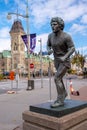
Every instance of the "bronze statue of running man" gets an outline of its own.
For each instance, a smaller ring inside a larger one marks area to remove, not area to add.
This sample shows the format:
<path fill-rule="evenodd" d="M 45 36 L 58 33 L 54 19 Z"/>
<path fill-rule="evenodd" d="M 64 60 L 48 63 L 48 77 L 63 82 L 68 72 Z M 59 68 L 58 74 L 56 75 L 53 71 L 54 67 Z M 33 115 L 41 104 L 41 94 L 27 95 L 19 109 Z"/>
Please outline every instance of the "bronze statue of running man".
<path fill-rule="evenodd" d="M 49 55 L 53 53 L 54 57 L 54 64 L 57 72 L 55 73 L 55 77 L 54 79 L 57 91 L 57 98 L 51 106 L 51 107 L 55 108 L 56 107 L 62 106 L 64 105 L 64 101 L 67 95 L 67 92 L 64 85 L 63 81 L 63 77 L 67 71 L 71 67 L 70 62 L 70 57 L 73 53 L 75 51 L 75 47 L 72 39 L 70 35 L 63 31 L 64 27 L 64 22 L 62 18 L 58 17 L 53 17 L 55 18 L 52 18 L 50 23 L 51 25 L 52 30 L 53 32 L 49 34 L 47 44 L 47 50 Z"/>

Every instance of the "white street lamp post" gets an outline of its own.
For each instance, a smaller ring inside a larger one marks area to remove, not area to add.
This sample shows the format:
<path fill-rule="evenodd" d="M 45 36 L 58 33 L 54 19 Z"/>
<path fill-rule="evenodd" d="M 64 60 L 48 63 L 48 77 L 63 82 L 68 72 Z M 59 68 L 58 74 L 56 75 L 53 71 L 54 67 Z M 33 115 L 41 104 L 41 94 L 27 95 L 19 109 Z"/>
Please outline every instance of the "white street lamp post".
<path fill-rule="evenodd" d="M 28 58 L 28 84 L 27 91 L 29 89 L 29 85 L 30 75 L 30 41 L 29 28 L 29 20 L 28 7 L 28 0 L 27 0 L 26 9 L 26 15 L 24 15 L 17 13 L 9 12 L 7 16 L 7 19 L 11 19 L 11 15 L 16 15 L 17 17 L 20 16 L 24 18 L 26 18 L 26 22 L 27 30 L 27 36 L 28 46 L 27 50 Z"/>
<path fill-rule="evenodd" d="M 40 67 L 41 79 L 41 88 L 43 88 L 43 76 L 42 63 L 42 39 L 38 40 L 40 43 Z"/>

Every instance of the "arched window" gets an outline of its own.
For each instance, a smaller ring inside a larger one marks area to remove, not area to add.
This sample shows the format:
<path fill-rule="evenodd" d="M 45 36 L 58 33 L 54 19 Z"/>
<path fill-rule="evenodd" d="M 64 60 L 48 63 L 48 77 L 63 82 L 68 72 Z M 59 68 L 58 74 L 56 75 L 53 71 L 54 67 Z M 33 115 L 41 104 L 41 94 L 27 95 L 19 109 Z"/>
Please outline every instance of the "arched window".
<path fill-rule="evenodd" d="M 18 47 L 16 43 L 14 43 L 14 51 L 17 51 L 18 49 Z"/>

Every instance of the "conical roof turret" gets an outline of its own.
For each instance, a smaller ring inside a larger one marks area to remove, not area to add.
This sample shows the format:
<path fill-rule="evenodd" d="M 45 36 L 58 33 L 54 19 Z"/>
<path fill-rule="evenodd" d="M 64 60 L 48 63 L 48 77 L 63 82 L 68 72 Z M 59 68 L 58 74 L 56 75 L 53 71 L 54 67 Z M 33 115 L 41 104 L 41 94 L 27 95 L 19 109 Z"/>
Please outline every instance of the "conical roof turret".
<path fill-rule="evenodd" d="M 19 19 L 15 20 L 10 31 L 10 33 L 19 33 L 17 32 L 25 33 L 24 30 L 24 28 L 23 28 L 21 20 L 17 20 Z"/>

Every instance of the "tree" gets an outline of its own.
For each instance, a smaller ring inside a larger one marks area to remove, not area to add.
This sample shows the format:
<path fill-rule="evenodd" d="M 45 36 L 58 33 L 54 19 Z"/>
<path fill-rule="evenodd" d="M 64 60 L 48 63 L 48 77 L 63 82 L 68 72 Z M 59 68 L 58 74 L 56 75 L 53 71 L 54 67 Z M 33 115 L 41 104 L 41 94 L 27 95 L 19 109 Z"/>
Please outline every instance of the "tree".
<path fill-rule="evenodd" d="M 75 65 L 81 67 L 81 70 L 84 66 L 84 64 L 86 60 L 86 57 L 81 54 L 79 52 L 77 53 L 73 56 L 72 55 L 71 62 L 73 64 L 77 64 Z"/>

